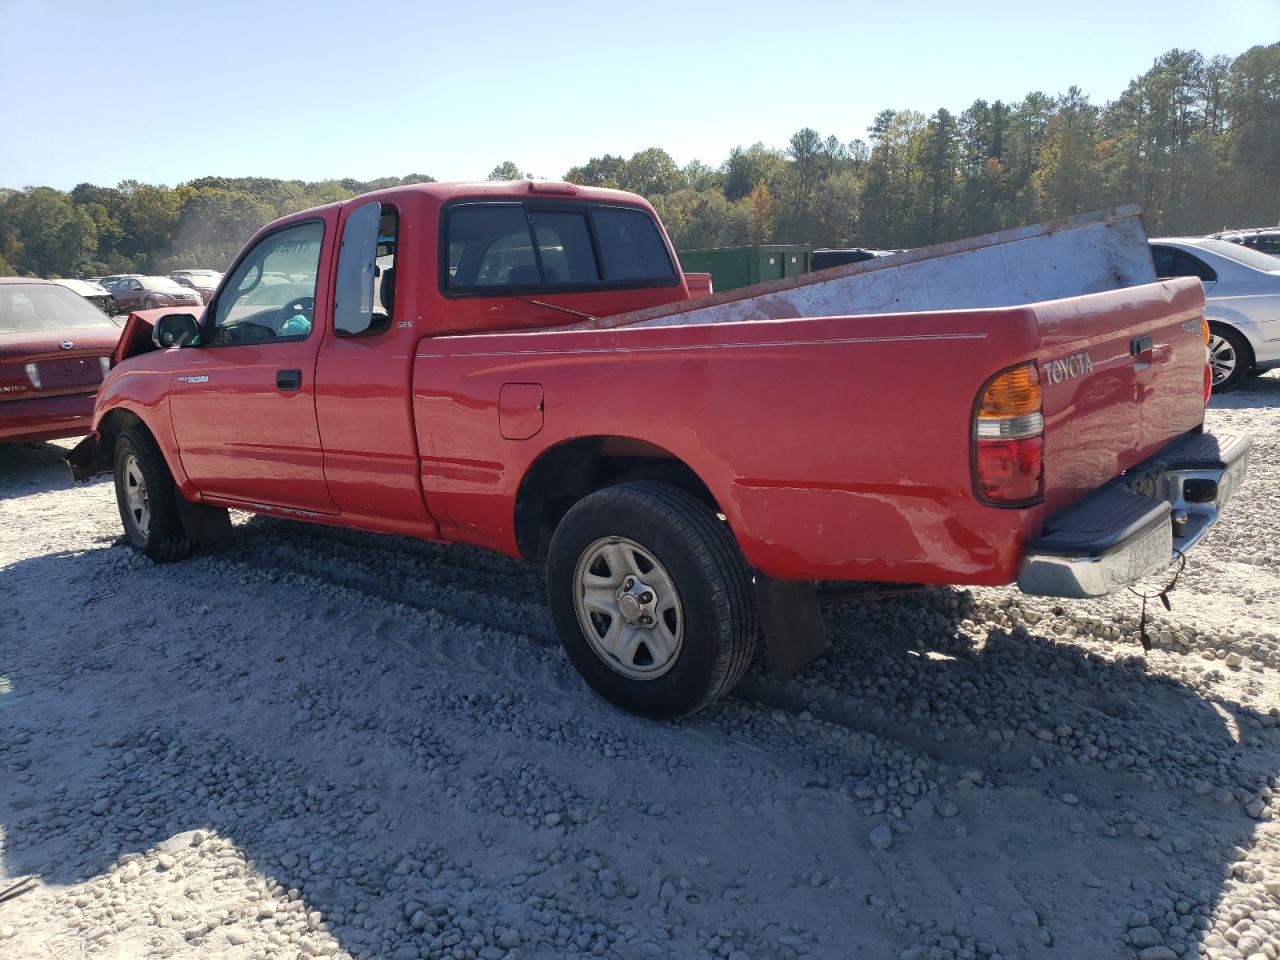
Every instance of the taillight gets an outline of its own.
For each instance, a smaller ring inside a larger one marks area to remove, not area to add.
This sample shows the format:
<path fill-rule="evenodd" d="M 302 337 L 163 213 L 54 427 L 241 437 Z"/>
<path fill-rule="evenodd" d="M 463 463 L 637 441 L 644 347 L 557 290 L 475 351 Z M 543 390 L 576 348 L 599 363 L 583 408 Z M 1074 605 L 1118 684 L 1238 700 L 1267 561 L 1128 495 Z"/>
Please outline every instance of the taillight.
<path fill-rule="evenodd" d="M 41 389 L 42 383 L 38 365 L 33 362 L 25 364 L 25 371 L 32 386 L 36 389 Z"/>
<path fill-rule="evenodd" d="M 1205 364 L 1203 376 L 1203 400 L 1206 407 L 1209 403 L 1212 391 L 1212 373 L 1210 347 L 1210 329 L 1206 318 L 1201 316 L 1201 332 L 1205 350 Z"/>
<path fill-rule="evenodd" d="M 1043 462 L 1044 426 L 1038 370 L 1034 363 L 1025 363 L 999 373 L 986 384 L 975 406 L 973 429 L 973 463 L 975 492 L 982 501 L 1003 506 L 1023 506 L 1040 499 L 1043 494 Z"/>

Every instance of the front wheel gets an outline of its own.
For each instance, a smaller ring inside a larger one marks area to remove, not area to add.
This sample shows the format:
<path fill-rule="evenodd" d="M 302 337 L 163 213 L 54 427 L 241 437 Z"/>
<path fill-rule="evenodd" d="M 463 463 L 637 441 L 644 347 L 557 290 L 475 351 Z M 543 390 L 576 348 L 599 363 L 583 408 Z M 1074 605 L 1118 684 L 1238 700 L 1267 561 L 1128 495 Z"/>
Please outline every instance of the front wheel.
<path fill-rule="evenodd" d="M 178 495 L 173 478 L 153 438 L 142 428 L 134 427 L 121 434 L 115 445 L 114 466 L 116 497 L 125 533 L 132 546 L 156 562 L 166 562 L 185 558 L 192 551 L 192 544 L 183 527 L 176 500 Z"/>
<path fill-rule="evenodd" d="M 1212 324 L 1210 329 L 1209 358 L 1213 393 L 1225 393 L 1235 389 L 1249 373 L 1253 365 L 1250 347 L 1244 336 L 1234 329 L 1224 325 Z"/>
<path fill-rule="evenodd" d="M 578 502 L 560 522 L 551 541 L 547 567 L 549 605 L 564 648 L 580 674 L 599 695 L 625 710 L 656 719 L 675 719 L 697 711 L 730 691 L 743 676 L 755 650 L 757 623 L 750 576 L 727 525 L 698 498 L 672 485 L 645 481 L 620 484 L 596 491 Z"/>

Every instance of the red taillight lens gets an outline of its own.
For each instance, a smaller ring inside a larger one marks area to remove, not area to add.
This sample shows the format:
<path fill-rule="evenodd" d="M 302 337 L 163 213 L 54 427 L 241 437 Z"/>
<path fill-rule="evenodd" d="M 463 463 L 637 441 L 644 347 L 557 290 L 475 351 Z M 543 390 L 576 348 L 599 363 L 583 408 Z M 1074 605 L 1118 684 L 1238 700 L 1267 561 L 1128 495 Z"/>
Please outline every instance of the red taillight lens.
<path fill-rule="evenodd" d="M 1034 363 L 1025 363 L 1001 372 L 986 384 L 975 405 L 973 428 L 973 456 L 975 492 L 982 501 L 999 505 L 1023 505 L 1034 502 L 1043 495 L 1043 470 L 1044 426 L 1038 370 Z"/>
<path fill-rule="evenodd" d="M 1043 475 L 1043 437 L 1037 436 L 1016 440 L 990 440 L 977 442 L 977 472 L 981 495 L 989 501 L 1001 503 L 1018 503 L 1033 500 L 1041 495 Z"/>

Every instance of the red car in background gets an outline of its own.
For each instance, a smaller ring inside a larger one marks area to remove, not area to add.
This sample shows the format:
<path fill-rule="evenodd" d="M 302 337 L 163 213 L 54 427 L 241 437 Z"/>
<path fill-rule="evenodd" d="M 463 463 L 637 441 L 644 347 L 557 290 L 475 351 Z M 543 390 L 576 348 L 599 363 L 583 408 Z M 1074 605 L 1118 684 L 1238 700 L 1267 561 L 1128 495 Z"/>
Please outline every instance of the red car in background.
<path fill-rule="evenodd" d="M 89 433 L 95 395 L 110 365 L 110 356 L 119 338 L 122 328 L 81 296 L 56 283 L 34 279 L 0 278 L 0 444 L 76 436 Z"/>
<path fill-rule="evenodd" d="M 134 310 L 176 306 L 181 307 L 201 306 L 204 302 L 199 292 L 183 286 L 168 277 L 156 276 L 126 277 L 118 281 L 111 290 L 120 311 L 126 313 Z"/>

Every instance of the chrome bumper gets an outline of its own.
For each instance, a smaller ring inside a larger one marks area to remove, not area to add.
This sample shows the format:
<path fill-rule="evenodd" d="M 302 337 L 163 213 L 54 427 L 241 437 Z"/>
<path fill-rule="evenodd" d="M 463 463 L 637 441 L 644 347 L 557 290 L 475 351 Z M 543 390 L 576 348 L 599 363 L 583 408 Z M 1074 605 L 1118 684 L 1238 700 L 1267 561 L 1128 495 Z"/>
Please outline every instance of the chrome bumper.
<path fill-rule="evenodd" d="M 1210 528 L 1246 476 L 1251 441 L 1249 435 L 1201 434 L 1177 440 L 1078 504 L 1048 520 L 1041 536 L 1030 542 L 1018 576 L 1018 585 L 1024 593 L 1069 598 L 1097 597 L 1112 592 L 1165 567 L 1196 544 Z"/>

